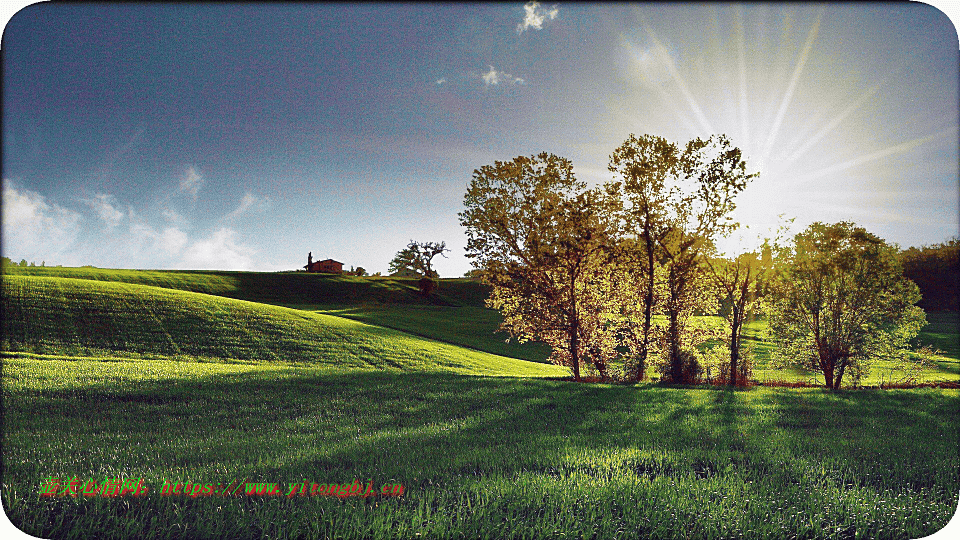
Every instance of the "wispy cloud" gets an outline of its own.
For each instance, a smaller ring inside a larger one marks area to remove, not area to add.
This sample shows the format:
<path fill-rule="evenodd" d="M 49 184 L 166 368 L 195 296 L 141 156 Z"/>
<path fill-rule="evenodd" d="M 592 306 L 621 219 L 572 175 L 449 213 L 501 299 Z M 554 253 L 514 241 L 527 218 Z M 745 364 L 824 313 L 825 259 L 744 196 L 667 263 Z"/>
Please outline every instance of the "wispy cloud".
<path fill-rule="evenodd" d="M 48 202 L 41 194 L 17 187 L 11 180 L 3 179 L 3 218 L 2 222 L 3 250 L 4 255 L 14 258 L 23 258 L 39 263 L 44 258 L 52 261 L 69 250 L 74 243 L 81 229 L 82 216 L 76 212 Z"/>
<path fill-rule="evenodd" d="M 556 5 L 552 6 L 549 10 L 544 10 L 540 8 L 539 2 L 531 1 L 524 5 L 524 11 L 525 13 L 523 21 L 517 27 L 517 31 L 519 35 L 524 31 L 531 28 L 541 30 L 546 20 L 552 20 L 556 18 L 558 14 L 558 9 Z"/>
<path fill-rule="evenodd" d="M 197 171 L 195 167 L 190 165 L 180 181 L 178 192 L 190 194 L 195 200 L 202 185 L 204 184 L 204 180 L 201 174 Z"/>
<path fill-rule="evenodd" d="M 496 70 L 493 66 L 488 66 L 489 71 L 479 76 L 486 86 L 493 86 L 502 84 L 515 84 L 524 85 L 525 81 L 523 78 L 517 77 L 505 72 Z"/>
<path fill-rule="evenodd" d="M 96 194 L 93 199 L 81 199 L 81 202 L 91 207 L 104 222 L 111 228 L 117 227 L 124 217 L 124 213 L 115 207 L 115 200 L 113 196 L 108 194 Z"/>
<path fill-rule="evenodd" d="M 129 232 L 127 236 L 122 241 L 126 249 L 126 257 L 131 261 L 142 261 L 147 263 L 146 259 L 163 260 L 169 261 L 169 259 L 178 255 L 188 243 L 188 235 L 176 226 L 167 226 L 161 231 L 140 219 L 131 211 Z"/>
<path fill-rule="evenodd" d="M 269 198 L 259 198 L 249 192 L 244 195 L 237 208 L 232 211 L 225 216 L 224 220 L 231 220 L 251 210 L 261 212 L 267 209 L 269 205 Z"/>

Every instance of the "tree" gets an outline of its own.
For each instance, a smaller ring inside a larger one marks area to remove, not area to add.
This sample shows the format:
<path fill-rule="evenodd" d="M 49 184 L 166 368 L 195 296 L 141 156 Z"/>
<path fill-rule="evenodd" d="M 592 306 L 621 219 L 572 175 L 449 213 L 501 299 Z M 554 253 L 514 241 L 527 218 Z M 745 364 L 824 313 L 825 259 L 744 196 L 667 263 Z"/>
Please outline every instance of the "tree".
<path fill-rule="evenodd" d="M 467 255 L 485 282 L 493 287 L 487 305 L 501 311 L 504 317 L 501 327 L 520 341 L 539 340 L 551 345 L 553 362 L 570 367 L 576 380 L 581 379 L 580 364 L 585 362 L 606 378 L 609 359 L 616 349 L 615 330 L 605 324 L 611 304 L 604 296 L 612 286 L 607 271 L 611 224 L 602 191 L 587 190 L 584 183 L 576 180 L 569 160 L 551 154 L 541 153 L 475 169 L 464 200 L 465 210 L 459 214 L 461 223 L 468 231 Z"/>
<path fill-rule="evenodd" d="M 850 222 L 827 224 L 817 222 L 794 237 L 794 246 L 783 254 L 785 266 L 775 283 L 770 322 L 770 327 L 779 346 L 778 356 L 781 364 L 794 364 L 822 374 L 828 388 L 839 389 L 847 370 L 857 382 L 866 373 L 872 360 L 884 358 L 907 362 L 909 358 L 908 343 L 926 323 L 923 310 L 914 305 L 920 298 L 918 287 L 904 276 L 896 249 L 883 240 Z"/>
<path fill-rule="evenodd" d="M 659 259 L 665 267 L 666 288 L 663 309 L 668 318 L 666 344 L 669 369 L 666 378 L 674 382 L 686 382 L 684 363 L 683 344 L 691 341 L 683 336 L 689 317 L 712 298 L 703 281 L 703 256 L 717 236 L 737 227 L 727 215 L 735 208 L 734 198 L 756 174 L 748 174 L 740 151 L 724 136 L 713 136 L 705 140 L 697 138 L 688 142 L 683 148 L 660 137 L 645 135 L 639 138 L 632 134 L 611 156 L 609 169 L 623 177 L 624 211 L 621 219 L 632 234 L 635 248 L 626 252 L 638 262 L 637 271 L 642 276 L 643 342 L 649 344 L 654 295 L 655 266 Z M 634 374 L 641 376 L 647 350 L 642 345 Z"/>
<path fill-rule="evenodd" d="M 668 205 L 667 177 L 676 170 L 678 159 L 678 148 L 661 137 L 646 135 L 639 138 L 631 134 L 626 141 L 611 154 L 608 169 L 622 179 L 622 183 L 616 182 L 610 186 L 611 193 L 619 196 L 623 189 L 623 203 L 617 208 L 625 237 L 619 244 L 619 262 L 628 266 L 623 292 L 640 301 L 625 303 L 625 322 L 640 320 L 640 328 L 632 324 L 628 332 L 634 347 L 632 364 L 628 369 L 628 378 L 635 381 L 644 380 L 651 340 L 652 317 L 658 298 L 655 294 L 656 273 L 662 254 L 659 244 L 666 231 Z"/>
<path fill-rule="evenodd" d="M 444 253 L 450 251 L 445 246 L 445 242 L 418 242 L 411 240 L 407 247 L 397 253 L 393 260 L 390 262 L 389 269 L 392 272 L 399 272 L 403 270 L 411 270 L 419 273 L 423 276 L 428 278 L 435 279 L 439 277 L 432 267 L 432 260 L 438 255 L 445 257 Z"/>
<path fill-rule="evenodd" d="M 766 278 L 771 267 L 771 251 L 769 246 L 765 245 L 761 256 L 754 252 L 741 254 L 732 259 L 722 258 L 706 259 L 709 275 L 718 289 L 726 308 L 722 313 L 728 322 L 729 370 L 725 377 L 729 385 L 734 386 L 747 381 L 741 379 L 746 373 L 747 364 L 740 364 L 743 353 L 741 342 L 741 333 L 743 324 L 758 305 L 763 293 Z"/>

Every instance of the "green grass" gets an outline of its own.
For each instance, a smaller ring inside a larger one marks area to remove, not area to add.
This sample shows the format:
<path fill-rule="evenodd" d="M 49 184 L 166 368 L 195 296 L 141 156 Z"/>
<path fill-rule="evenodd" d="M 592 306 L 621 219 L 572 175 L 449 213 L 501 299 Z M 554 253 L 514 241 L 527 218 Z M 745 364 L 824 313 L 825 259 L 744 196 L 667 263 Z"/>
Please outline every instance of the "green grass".
<path fill-rule="evenodd" d="M 922 537 L 943 527 L 955 511 L 960 485 L 956 422 L 960 393 L 945 390 L 830 392 L 819 390 L 761 389 L 741 391 L 575 384 L 556 380 L 467 376 L 448 373 L 336 370 L 328 367 L 14 358 L 5 360 L 4 382 L 5 418 L 3 503 L 12 521 L 30 534 L 47 537 L 170 538 L 186 535 L 203 538 L 398 537 L 586 537 L 621 538 Z M 253 482 L 348 482 L 401 483 L 407 491 L 399 498 L 340 499 L 325 497 L 209 497 L 159 496 L 164 481 L 228 483 L 244 479 Z M 156 491 L 140 498 L 40 498 L 41 479 L 48 477 L 141 478 Z"/>
<path fill-rule="evenodd" d="M 536 362 L 549 363 L 550 347 L 538 342 L 519 343 L 498 329 L 503 317 L 497 311 L 483 307 L 467 306 L 376 305 L 350 306 L 290 306 L 391 328 L 435 340 L 459 345 L 494 354 Z"/>
<path fill-rule="evenodd" d="M 277 273 L 214 271 L 179 271 L 46 267 L 12 267 L 3 269 L 7 276 L 53 277 L 128 283 L 195 292 L 264 303 L 287 305 L 294 304 L 375 305 L 379 304 L 400 305 L 482 306 L 487 294 L 486 288 L 478 282 L 466 279 L 444 279 L 436 293 L 427 298 L 420 296 L 416 279 L 406 279 L 383 277 L 365 277 L 297 272 Z"/>
<path fill-rule="evenodd" d="M 150 272 L 53 268 L 47 276 L 5 275 L 2 282 L 3 506 L 11 520 L 30 535 L 58 538 L 465 538 L 920 538 L 944 526 L 956 510 L 960 488 L 960 390 L 839 391 L 755 387 L 745 391 L 641 385 L 577 384 L 560 380 L 564 369 L 518 359 L 536 348 L 519 351 L 489 335 L 499 322 L 496 313 L 482 308 L 483 288 L 464 279 L 442 282 L 443 297 L 425 301 L 409 282 L 297 274 Z M 367 498 L 222 496 L 160 496 L 164 481 L 230 484 L 238 481 L 348 483 L 356 479 L 406 487 L 404 496 Z M 39 497 L 40 486 L 47 477 L 90 479 L 141 478 L 154 490 L 143 497 Z M 943 371 L 956 361 L 956 315 L 928 315 L 931 324 L 922 336 L 945 351 Z M 758 322 L 746 328 L 757 347 L 759 373 L 767 373 L 770 347 Z"/>

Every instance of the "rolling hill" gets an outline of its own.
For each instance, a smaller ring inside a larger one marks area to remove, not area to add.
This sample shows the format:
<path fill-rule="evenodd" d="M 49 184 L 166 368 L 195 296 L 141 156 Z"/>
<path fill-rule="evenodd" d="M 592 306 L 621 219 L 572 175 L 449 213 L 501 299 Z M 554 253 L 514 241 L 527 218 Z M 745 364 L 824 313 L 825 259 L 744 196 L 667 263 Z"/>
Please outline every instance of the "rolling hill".
<path fill-rule="evenodd" d="M 564 374 L 558 368 L 485 353 L 339 317 L 213 295 L 119 281 L 4 275 L 2 291 L 2 347 L 4 351 L 52 356 L 154 358 L 266 363 L 277 362 L 343 368 L 442 371 L 469 374 L 528 376 L 555 376 Z M 193 286 L 214 287 L 222 280 L 192 281 Z"/>

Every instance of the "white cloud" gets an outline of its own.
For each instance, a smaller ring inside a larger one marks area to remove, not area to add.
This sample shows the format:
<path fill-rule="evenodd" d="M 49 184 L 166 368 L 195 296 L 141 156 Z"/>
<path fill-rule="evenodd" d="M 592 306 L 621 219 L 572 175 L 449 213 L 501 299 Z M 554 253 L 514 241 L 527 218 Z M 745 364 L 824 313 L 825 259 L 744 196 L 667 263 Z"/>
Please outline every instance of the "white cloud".
<path fill-rule="evenodd" d="M 69 250 L 74 243 L 81 228 L 82 216 L 77 212 L 47 202 L 41 194 L 24 189 L 19 189 L 9 179 L 3 179 L 3 218 L 2 222 L 3 254 L 18 259 L 22 258 L 39 263 L 43 261 L 52 262 Z"/>
<path fill-rule="evenodd" d="M 486 86 L 499 85 L 500 83 L 511 84 L 518 84 L 522 85 L 525 84 L 525 80 L 502 71 L 498 71 L 492 66 L 488 66 L 489 70 L 488 72 L 481 75 L 480 76 Z"/>
<path fill-rule="evenodd" d="M 540 4 L 535 1 L 531 1 L 524 5 L 525 16 L 523 20 L 517 27 L 518 35 L 527 29 L 532 28 L 537 30 L 541 30 L 545 21 L 555 19 L 558 14 L 558 9 L 555 4 L 550 10 L 545 11 L 540 8 Z"/>
<path fill-rule="evenodd" d="M 98 215 L 109 227 L 114 228 L 118 225 L 124 216 L 123 212 L 116 209 L 114 205 L 115 202 L 114 197 L 108 194 L 96 194 L 93 199 L 81 199 L 81 201 L 95 210 Z"/>
<path fill-rule="evenodd" d="M 156 264 L 156 259 L 168 259 L 179 254 L 188 243 L 187 234 L 175 226 L 168 226 L 161 232 L 152 226 L 138 219 L 131 210 L 130 214 L 131 220 L 129 231 L 129 236 L 121 240 L 123 247 L 127 254 L 127 260 L 133 261 L 138 260 L 143 260 L 142 264 Z"/>
<path fill-rule="evenodd" d="M 270 202 L 268 198 L 261 199 L 248 192 L 244 196 L 240 202 L 238 207 L 225 216 L 225 220 L 231 220 L 252 209 L 261 212 L 265 210 Z"/>
<path fill-rule="evenodd" d="M 202 175 L 197 171 L 195 167 L 190 165 L 184 175 L 181 179 L 179 185 L 179 192 L 188 193 L 195 199 L 196 199 L 198 192 L 204 181 Z"/>
<path fill-rule="evenodd" d="M 238 270 L 255 270 L 253 256 L 256 250 L 239 242 L 236 231 L 228 228 L 221 228 L 205 239 L 195 241 L 185 249 L 181 261 L 175 266 L 185 269 Z"/>
<path fill-rule="evenodd" d="M 446 78 L 440 78 L 435 81 L 436 86 L 437 85 L 442 85 L 446 83 L 447 82 Z"/>

